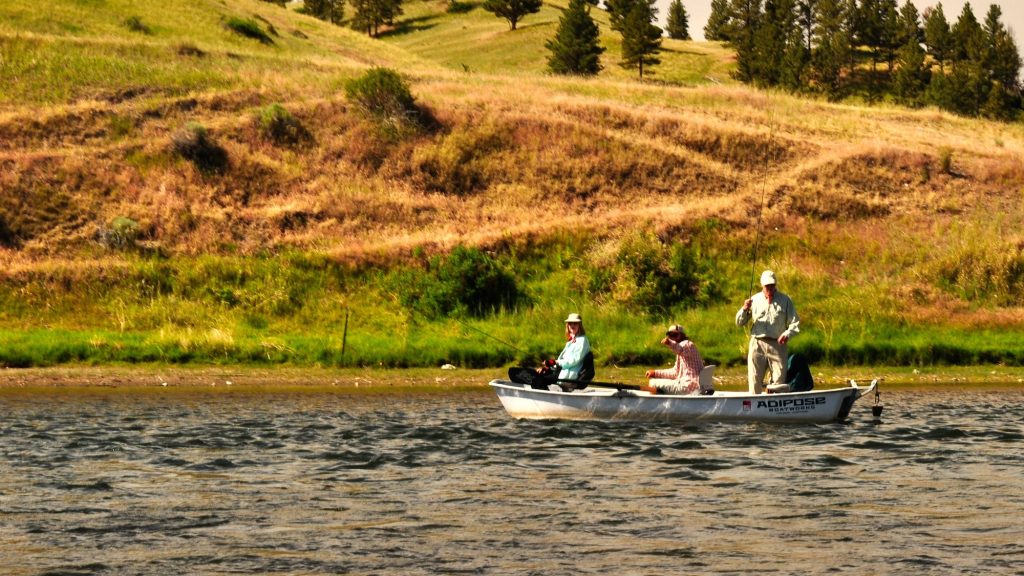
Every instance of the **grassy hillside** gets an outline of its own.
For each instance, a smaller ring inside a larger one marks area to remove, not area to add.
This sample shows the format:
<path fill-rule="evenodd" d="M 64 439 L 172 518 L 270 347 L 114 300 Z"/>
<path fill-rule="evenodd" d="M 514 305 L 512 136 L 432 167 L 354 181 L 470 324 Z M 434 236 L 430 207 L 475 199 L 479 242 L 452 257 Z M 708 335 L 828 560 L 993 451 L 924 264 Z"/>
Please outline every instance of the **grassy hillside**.
<path fill-rule="evenodd" d="M 750 89 L 728 81 L 729 54 L 717 44 L 671 42 L 653 82 L 638 82 L 615 65 L 618 49 L 605 25 L 605 71 L 595 80 L 545 75 L 543 42 L 554 30 L 559 2 L 525 19 L 517 32 L 480 8 L 449 15 L 440 3 L 411 1 L 395 28 L 378 41 L 258 0 L 158 2 L 151 0 L 57 0 L 41 11 L 35 3 L 8 0 L 0 12 L 0 364 L 25 365 L 72 361 L 192 361 L 431 365 L 446 361 L 489 366 L 558 352 L 563 315 L 582 311 L 603 364 L 661 363 L 666 357 L 655 343 L 663 324 L 683 322 L 709 359 L 722 364 L 742 362 L 744 335 L 730 321 L 761 267 L 773 267 L 803 316 L 803 333 L 793 343 L 819 361 L 904 364 L 1024 361 L 1024 310 L 1018 300 L 1024 285 L 1024 127 L 961 118 L 930 110 L 836 105 Z M 479 247 L 515 279 L 523 296 L 514 307 L 484 316 L 431 319 L 407 303 L 410 278 L 431 276 L 431 259 L 459 245 Z M 395 139 L 363 118 L 344 97 L 344 83 L 372 65 L 401 70 L 436 126 Z M 297 144 L 277 144 L 261 133 L 259 117 L 278 102 L 310 135 Z M 223 162 L 209 170 L 181 156 L 174 142 L 198 124 L 219 148 Z M 687 272 L 694 293 L 651 304 L 648 279 Z M 262 42 L 231 30 L 242 19 L 267 36 Z"/>
<path fill-rule="evenodd" d="M 38 106 L 88 102 L 107 103 L 228 90 L 253 90 L 319 98 L 335 91 L 338 81 L 368 65 L 430 68 L 424 61 L 366 38 L 264 2 L 249 0 L 194 0 L 172 3 L 143 0 L 92 0 L 48 2 L 44 9 L 36 2 L 13 0 L 3 2 L 0 29 L 2 59 L 0 101 L 6 108 L 38 110 Z M 254 40 L 231 30 L 227 25 L 232 18 L 252 21 L 267 35 L 267 41 Z"/>

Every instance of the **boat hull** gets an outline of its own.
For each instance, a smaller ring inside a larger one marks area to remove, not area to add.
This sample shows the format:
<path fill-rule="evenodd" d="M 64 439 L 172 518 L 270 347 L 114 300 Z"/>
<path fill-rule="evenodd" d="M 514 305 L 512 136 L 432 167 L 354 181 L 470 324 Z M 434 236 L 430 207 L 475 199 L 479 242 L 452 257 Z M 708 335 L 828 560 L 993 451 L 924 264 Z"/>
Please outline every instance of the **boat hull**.
<path fill-rule="evenodd" d="M 665 422 L 733 421 L 744 422 L 821 423 L 834 422 L 846 418 L 855 401 L 860 397 L 875 390 L 877 381 L 867 388 L 858 387 L 854 381 L 850 387 L 806 392 L 759 395 L 742 392 L 718 392 L 710 396 L 651 395 L 645 392 L 592 387 L 581 391 L 567 392 L 533 389 L 529 386 L 505 380 L 495 380 L 490 383 L 508 414 L 516 418 L 529 419 L 554 419 Z"/>

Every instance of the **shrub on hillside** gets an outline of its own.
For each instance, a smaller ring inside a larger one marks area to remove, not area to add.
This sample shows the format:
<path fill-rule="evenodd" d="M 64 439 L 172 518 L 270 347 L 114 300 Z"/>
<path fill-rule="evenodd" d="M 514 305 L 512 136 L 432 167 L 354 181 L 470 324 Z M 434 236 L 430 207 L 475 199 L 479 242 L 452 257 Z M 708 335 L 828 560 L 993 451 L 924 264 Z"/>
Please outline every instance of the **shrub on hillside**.
<path fill-rule="evenodd" d="M 953 175 L 953 152 L 951 148 L 947 147 L 942 147 L 939 151 L 939 168 L 941 173 L 949 175 Z"/>
<path fill-rule="evenodd" d="M 181 129 L 173 134 L 171 139 L 173 151 L 182 157 L 190 161 L 203 172 L 214 172 L 223 170 L 228 164 L 227 152 L 218 144 L 213 139 L 203 125 L 193 122 L 189 122 Z"/>
<path fill-rule="evenodd" d="M 108 248 L 115 249 L 125 249 L 134 247 L 140 233 L 140 226 L 136 221 L 128 217 L 120 216 L 112 220 L 109 226 L 100 230 L 99 235 L 100 243 Z"/>
<path fill-rule="evenodd" d="M 421 114 L 406 80 L 396 71 L 386 68 L 372 68 L 362 75 L 347 82 L 345 86 L 346 97 L 364 114 L 381 125 L 387 132 L 397 135 L 416 129 L 422 125 Z"/>
<path fill-rule="evenodd" d="M 206 56 L 206 52 L 191 43 L 183 42 L 177 46 L 176 53 L 181 56 L 194 57 L 201 58 Z"/>
<path fill-rule="evenodd" d="M 724 281 L 716 271 L 713 262 L 703 258 L 699 251 L 681 243 L 663 243 L 651 233 L 641 232 L 625 238 L 614 253 L 593 256 L 585 269 L 582 278 L 588 292 L 596 299 L 611 299 L 632 308 L 652 314 L 665 314 L 678 306 L 707 305 L 721 298 Z"/>
<path fill-rule="evenodd" d="M 477 248 L 458 246 L 446 256 L 436 256 L 430 260 L 425 274 L 422 270 L 413 270 L 396 274 L 395 283 L 400 300 L 405 306 L 434 319 L 452 315 L 466 315 L 481 317 L 499 310 L 513 307 L 524 298 L 515 277 L 490 256 Z"/>
<path fill-rule="evenodd" d="M 1013 306 L 1019 303 L 1020 294 L 1024 291 L 1024 245 L 993 245 L 965 246 L 937 263 L 937 273 L 940 286 L 972 303 L 991 303 L 1004 306 Z"/>
<path fill-rule="evenodd" d="M 274 103 L 260 110 L 256 118 L 256 124 L 262 136 L 268 140 L 281 145 L 296 145 L 309 140 L 311 135 L 298 119 L 289 112 L 280 104 Z"/>
<path fill-rule="evenodd" d="M 461 14 L 471 12 L 476 6 L 476 4 L 469 2 L 465 2 L 458 0 L 448 0 L 446 8 L 446 12 L 450 14 Z"/>
<path fill-rule="evenodd" d="M 417 148 L 413 161 L 421 176 L 424 189 L 428 191 L 456 195 L 468 195 L 484 189 L 488 183 L 488 156 L 504 147 L 504 133 L 491 124 L 457 129 L 443 138 L 434 146 L 424 146 Z"/>
<path fill-rule="evenodd" d="M 125 137 L 131 134 L 135 128 L 135 123 L 132 118 L 115 114 L 110 117 L 108 124 L 108 133 L 111 138 L 117 139 Z"/>
<path fill-rule="evenodd" d="M 9 248 L 14 248 L 17 244 L 17 239 L 15 233 L 10 227 L 4 214 L 0 212 L 0 247 Z"/>
<path fill-rule="evenodd" d="M 259 25 L 255 20 L 235 17 L 231 17 L 226 20 L 225 26 L 234 32 L 248 38 L 257 40 L 264 44 L 274 44 L 273 40 Z"/>
<path fill-rule="evenodd" d="M 151 34 L 152 30 L 142 20 L 139 16 L 132 15 L 124 20 L 124 25 L 129 31 L 145 34 Z"/>

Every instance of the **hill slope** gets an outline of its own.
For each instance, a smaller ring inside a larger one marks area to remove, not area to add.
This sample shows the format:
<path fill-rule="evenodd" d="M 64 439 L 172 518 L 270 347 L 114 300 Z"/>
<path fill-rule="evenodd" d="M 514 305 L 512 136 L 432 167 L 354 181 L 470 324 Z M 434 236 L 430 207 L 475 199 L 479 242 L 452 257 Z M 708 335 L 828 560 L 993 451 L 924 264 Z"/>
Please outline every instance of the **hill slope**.
<path fill-rule="evenodd" d="M 552 30 L 558 13 L 549 6 L 514 33 L 479 8 L 460 15 L 441 14 L 432 3 L 410 3 L 407 22 L 379 41 L 256 0 L 188 1 L 169 6 L 153 1 L 54 2 L 45 17 L 31 3 L 13 0 L 0 7 L 0 258 L 4 262 L 3 325 L 15 331 L 62 327 L 76 334 L 103 329 L 179 346 L 236 347 L 251 337 L 256 357 L 289 359 L 295 332 L 338 329 L 343 318 L 335 308 L 362 308 L 368 324 L 378 321 L 423 330 L 386 284 L 349 270 L 415 264 L 460 244 L 484 247 L 519 267 L 533 297 L 528 319 L 517 313 L 482 322 L 517 323 L 504 337 L 514 341 L 546 331 L 570 307 L 605 321 L 605 361 L 659 357 L 634 336 L 673 317 L 702 327 L 712 357 L 733 362 L 743 346 L 721 321 L 748 288 L 751 269 L 769 265 L 780 270 L 808 317 L 805 340 L 818 355 L 843 360 L 900 359 L 883 344 L 892 337 L 928 357 L 932 336 L 975 332 L 980 328 L 1019 331 L 1024 315 L 1011 295 L 1023 285 L 1024 128 L 954 117 L 939 112 L 834 105 L 727 84 L 691 85 L 728 65 L 718 46 L 675 42 L 656 83 L 638 83 L 608 60 L 602 78 L 582 79 L 543 75 L 543 30 Z M 627 285 L 592 292 L 584 276 L 605 263 L 640 229 L 661 242 L 682 243 L 709 259 L 721 286 L 699 309 L 683 304 L 642 317 L 630 305 Z M 389 139 L 360 117 L 343 98 L 343 82 L 375 64 L 396 68 L 412 79 L 412 91 L 437 119 L 438 128 L 404 139 Z M 199 123 L 223 150 L 226 162 L 216 171 L 205 171 L 174 153 L 174 138 L 188 123 Z M 255 118 L 271 103 L 281 103 L 312 135 L 303 146 L 278 146 L 262 137 Z M 137 223 L 140 251 L 125 251 L 109 241 L 120 217 Z M 437 353 L 501 361 L 510 355 L 453 343 Z M 232 18 L 249 20 L 268 36 L 264 43 L 241 35 L 226 26 Z M 278 281 L 282 267 L 294 272 L 311 292 L 293 293 Z M 388 363 L 417 362 L 408 342 L 381 358 Z M 138 289 L 155 281 L 151 275 L 175 278 L 155 294 Z M 325 255 L 318 265 L 298 263 L 288 254 Z M 978 349 L 1004 346 L 1003 339 L 978 335 Z M 704 52 L 696 72 L 679 53 Z M 365 351 L 379 336 L 366 324 Z M 328 337 L 309 348 L 338 346 Z"/>

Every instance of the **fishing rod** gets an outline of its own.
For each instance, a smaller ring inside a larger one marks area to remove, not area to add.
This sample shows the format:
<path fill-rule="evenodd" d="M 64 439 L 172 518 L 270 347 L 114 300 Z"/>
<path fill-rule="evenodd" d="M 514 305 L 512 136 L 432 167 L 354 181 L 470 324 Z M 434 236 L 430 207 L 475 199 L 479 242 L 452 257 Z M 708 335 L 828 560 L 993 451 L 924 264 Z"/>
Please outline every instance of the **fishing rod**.
<path fill-rule="evenodd" d="M 763 215 L 771 151 L 774 135 L 774 104 L 771 99 L 771 92 L 767 92 L 768 110 L 768 145 L 764 158 L 762 177 L 762 184 L 755 231 L 755 241 L 752 248 L 748 290 L 744 296 L 744 302 L 754 294 L 754 280 L 756 269 L 757 254 L 760 246 Z M 749 330 L 745 324 L 742 330 L 744 337 L 744 344 L 740 344 L 740 351 L 745 354 L 746 342 L 750 335 L 751 324 Z"/>
<path fill-rule="evenodd" d="M 466 328 L 474 331 L 482 335 L 508 347 L 526 356 L 530 355 L 528 353 L 513 345 L 490 334 L 463 322 L 457 318 L 453 318 L 456 322 Z"/>
<path fill-rule="evenodd" d="M 755 232 L 755 242 L 752 250 L 751 259 L 751 271 L 749 276 L 750 282 L 748 286 L 748 290 L 747 295 L 753 294 L 756 260 L 760 242 L 765 195 L 770 160 L 771 148 L 774 132 L 773 116 L 774 112 L 774 107 L 772 104 L 769 111 L 768 124 L 769 130 L 767 150 L 764 159 L 764 164 L 760 200 L 756 227 Z M 769 104 L 771 104 L 771 95 L 769 92 L 768 97 Z"/>

